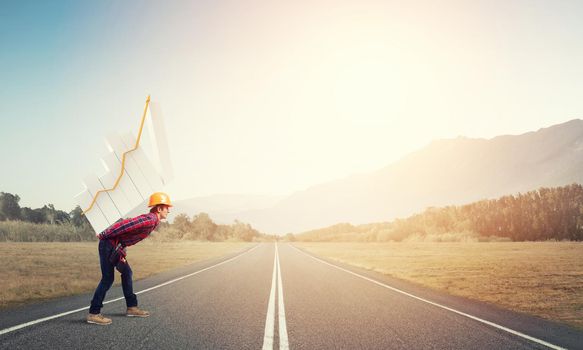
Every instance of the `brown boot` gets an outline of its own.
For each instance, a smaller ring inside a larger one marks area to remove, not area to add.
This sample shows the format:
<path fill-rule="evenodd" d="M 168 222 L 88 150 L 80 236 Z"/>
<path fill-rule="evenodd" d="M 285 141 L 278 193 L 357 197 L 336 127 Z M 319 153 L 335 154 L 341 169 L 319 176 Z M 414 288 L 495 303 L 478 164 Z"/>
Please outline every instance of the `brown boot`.
<path fill-rule="evenodd" d="M 151 314 L 149 312 L 138 308 L 139 307 L 130 307 L 126 309 L 128 310 L 127 311 L 126 315 L 130 317 L 147 317 Z"/>
<path fill-rule="evenodd" d="M 108 325 L 112 323 L 112 320 L 103 316 L 102 314 L 93 314 L 89 313 L 87 317 L 87 323 L 89 323 L 101 325 Z"/>

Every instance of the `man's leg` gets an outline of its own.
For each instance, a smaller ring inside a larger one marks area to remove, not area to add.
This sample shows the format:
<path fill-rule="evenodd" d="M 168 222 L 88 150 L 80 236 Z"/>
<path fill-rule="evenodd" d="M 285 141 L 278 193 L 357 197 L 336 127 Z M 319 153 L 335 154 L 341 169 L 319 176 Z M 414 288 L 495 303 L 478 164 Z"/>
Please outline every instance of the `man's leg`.
<path fill-rule="evenodd" d="M 114 282 L 114 266 L 110 263 L 108 258 L 111 251 L 109 244 L 105 241 L 100 241 L 99 246 L 99 250 L 100 264 L 102 276 L 101 280 L 96 289 L 92 300 L 89 312 L 88 322 L 92 315 L 99 315 L 102 307 L 103 307 L 103 301 L 107 292 Z M 94 323 L 103 323 L 102 320 L 97 320 L 100 322 L 91 322 Z M 108 323 L 111 323 L 110 319 Z"/>
<path fill-rule="evenodd" d="M 122 282 L 122 287 L 126 301 L 127 309 L 127 316 L 144 317 L 149 317 L 149 312 L 138 308 L 137 297 L 133 292 L 132 270 L 126 259 L 124 262 L 120 261 L 116 266 L 116 267 L 121 274 Z"/>
<path fill-rule="evenodd" d="M 133 282 L 132 278 L 133 276 L 132 269 L 126 259 L 125 262 L 120 261 L 116 266 L 116 267 L 121 274 L 122 286 L 123 291 L 126 302 L 126 306 L 129 308 L 131 307 L 135 307 L 138 305 L 137 301 L 137 297 L 133 290 Z"/>

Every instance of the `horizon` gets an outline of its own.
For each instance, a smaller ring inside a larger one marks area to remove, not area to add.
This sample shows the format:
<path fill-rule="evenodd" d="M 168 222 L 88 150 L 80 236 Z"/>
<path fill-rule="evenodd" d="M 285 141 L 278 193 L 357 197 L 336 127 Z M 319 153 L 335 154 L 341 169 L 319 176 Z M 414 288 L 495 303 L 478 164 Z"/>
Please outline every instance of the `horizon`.
<path fill-rule="evenodd" d="M 403 158 L 413 153 L 429 147 L 433 142 L 447 140 L 453 140 L 463 138 L 473 140 L 484 140 L 489 141 L 499 137 L 512 136 L 521 136 L 529 133 L 536 132 L 549 128 L 558 126 L 576 121 L 583 121 L 582 119 L 576 118 L 557 124 L 555 124 L 538 128 L 538 129 L 517 134 L 503 134 L 497 135 L 487 138 L 473 137 L 469 137 L 462 135 L 450 138 L 438 139 L 431 140 L 425 145 L 418 149 L 414 150 L 410 153 L 405 154 L 400 158 L 390 163 L 375 169 L 373 169 L 369 172 L 374 172 L 399 162 Z M 288 194 L 269 194 L 247 193 L 216 193 L 207 195 L 172 199 L 176 202 L 181 201 L 188 201 L 194 199 L 215 199 L 219 197 L 242 197 L 247 198 L 251 197 L 274 198 L 278 197 L 280 200 L 290 196 L 295 193 L 325 184 L 325 182 L 309 185 L 305 188 Z M 343 180 L 353 176 L 363 174 L 368 172 L 361 173 L 353 173 L 338 177 L 327 182 L 332 182 L 338 180 Z M 179 213 L 174 212 L 169 215 L 169 223 Z M 0 192 L 5 192 L 20 196 L 19 194 L 4 190 L 0 190 Z M 55 206 L 56 209 L 63 210 L 68 212 L 67 208 L 60 208 Z M 53 203 L 46 203 L 38 207 L 40 208 L 44 206 Z M 132 212 L 136 213 L 141 208 L 136 208 Z M 21 207 L 26 206 L 22 204 L 22 197 L 21 199 Z M 353 225 L 366 225 L 361 223 Z M 510 193 L 507 195 L 514 195 L 514 193 Z M 534 191 L 538 189 L 533 189 Z M 393 221 L 394 219 L 389 220 Z"/>
<path fill-rule="evenodd" d="M 224 194 L 245 195 L 287 195 L 323 183 L 379 169 L 437 140 L 461 137 L 489 139 L 501 135 L 520 135 L 583 117 L 578 91 L 583 88 L 583 48 L 581 44 L 583 4 L 574 0 L 557 3 L 546 1 L 446 1 L 437 6 L 430 1 L 401 4 L 395 2 L 355 1 L 333 4 L 321 1 L 291 5 L 257 1 L 245 4 L 204 2 L 76 3 L 61 1 L 46 3 L 11 3 L 0 10 L 1 53 L 0 117 L 3 124 L 0 133 L 9 170 L 0 174 L 1 191 L 20 195 L 22 206 L 36 208 L 50 203 L 67 212 L 76 206 L 73 197 L 83 189 L 82 178 L 100 168 L 104 137 L 113 130 L 136 133 L 142 108 L 148 93 L 159 102 L 165 115 L 175 179 L 165 190 L 176 200 Z"/>

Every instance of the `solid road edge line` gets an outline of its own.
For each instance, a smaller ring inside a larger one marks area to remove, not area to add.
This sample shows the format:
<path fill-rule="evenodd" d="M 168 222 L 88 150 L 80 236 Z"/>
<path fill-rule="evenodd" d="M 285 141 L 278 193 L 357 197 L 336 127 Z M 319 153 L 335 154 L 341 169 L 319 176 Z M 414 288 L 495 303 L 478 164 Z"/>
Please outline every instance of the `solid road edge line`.
<path fill-rule="evenodd" d="M 88 310 L 88 306 L 81 308 L 65 312 L 31 321 L 21 324 L 4 329 L 0 330 L 0 335 L 6 334 L 23 328 L 47 321 L 65 316 L 71 314 L 82 311 Z M 177 278 L 138 292 L 134 294 L 141 294 L 158 288 L 178 281 L 208 270 L 234 260 L 248 253 L 257 248 L 259 244 L 254 247 L 245 251 L 234 257 L 214 265 L 184 276 Z M 115 302 L 123 299 L 126 297 L 121 297 L 115 299 L 104 302 L 103 304 L 107 304 Z"/>
<path fill-rule="evenodd" d="M 504 331 L 550 348 L 558 350 L 567 350 L 567 349 L 528 335 L 480 318 L 457 310 L 425 299 L 396 288 L 375 280 L 338 266 L 313 256 L 292 245 L 291 246 L 295 249 L 304 254 L 320 262 L 338 269 L 378 285 L 402 294 L 418 300 L 455 313 Z"/>

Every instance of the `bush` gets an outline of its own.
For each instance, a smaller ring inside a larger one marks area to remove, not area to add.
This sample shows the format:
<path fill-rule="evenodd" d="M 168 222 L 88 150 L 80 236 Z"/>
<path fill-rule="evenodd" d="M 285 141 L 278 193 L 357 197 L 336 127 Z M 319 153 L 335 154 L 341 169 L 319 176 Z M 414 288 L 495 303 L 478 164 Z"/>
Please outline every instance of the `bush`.
<path fill-rule="evenodd" d="M 181 230 L 173 227 L 161 227 L 155 231 L 151 234 L 149 239 L 152 239 L 153 241 L 166 242 L 170 241 L 181 240 L 184 234 Z"/>
<path fill-rule="evenodd" d="M 96 239 L 94 232 L 91 228 L 86 226 L 79 228 L 69 223 L 57 225 L 58 224 L 37 224 L 20 221 L 2 221 L 0 224 L 0 241 L 23 242 L 68 242 L 91 241 L 95 241 Z"/>

